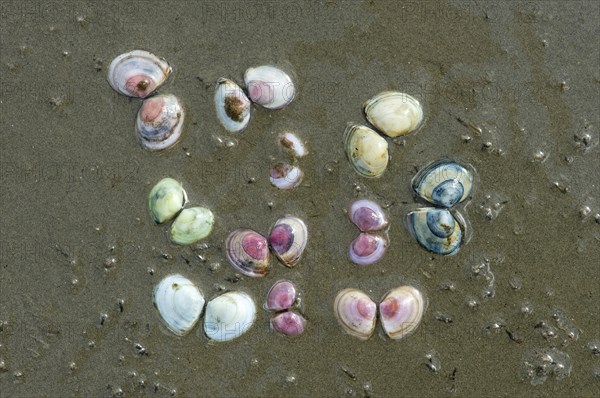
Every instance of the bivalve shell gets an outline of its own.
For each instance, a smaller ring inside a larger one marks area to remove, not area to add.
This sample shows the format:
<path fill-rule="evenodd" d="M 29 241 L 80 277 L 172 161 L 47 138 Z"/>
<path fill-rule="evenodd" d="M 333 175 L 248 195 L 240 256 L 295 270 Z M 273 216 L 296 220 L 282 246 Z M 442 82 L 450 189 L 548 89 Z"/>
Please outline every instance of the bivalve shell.
<path fill-rule="evenodd" d="M 387 245 L 387 240 L 384 238 L 376 234 L 361 233 L 350 245 L 348 255 L 350 260 L 357 265 L 371 265 L 378 261 L 384 256 Z"/>
<path fill-rule="evenodd" d="M 353 202 L 349 208 L 348 215 L 351 221 L 363 232 L 372 232 L 381 230 L 387 227 L 388 223 L 388 220 L 381 206 L 375 202 L 367 199 L 361 199 Z"/>
<path fill-rule="evenodd" d="M 166 326 L 170 330 L 177 335 L 182 336 L 189 332 L 195 325 L 199 319 L 205 302 L 203 295 L 195 285 L 188 279 L 178 274 L 166 276 L 154 289 L 153 294 L 153 302 Z"/>
<path fill-rule="evenodd" d="M 214 100 L 218 119 L 226 130 L 234 133 L 239 132 L 246 128 L 250 119 L 250 101 L 242 89 L 234 81 L 224 78 L 220 78 L 217 83 Z"/>
<path fill-rule="evenodd" d="M 174 95 L 160 95 L 145 99 L 136 117 L 136 130 L 138 139 L 142 146 L 149 150 L 160 150 L 168 148 L 177 143 L 181 136 L 184 119 L 184 110 L 179 101 Z"/>
<path fill-rule="evenodd" d="M 208 338 L 212 340 L 221 342 L 233 340 L 246 332 L 254 323 L 256 316 L 256 307 L 253 300 L 248 294 L 236 291 L 232 291 L 219 296 L 208 302 L 206 309 L 204 323 L 204 331 Z"/>
<path fill-rule="evenodd" d="M 293 282 L 286 280 L 282 280 L 277 282 L 272 286 L 267 295 L 267 300 L 265 304 L 265 308 L 270 311 L 281 311 L 290 309 L 295 305 L 297 298 L 297 289 Z"/>
<path fill-rule="evenodd" d="M 152 93 L 166 81 L 172 70 L 169 64 L 164 60 L 151 53 L 141 50 L 135 50 L 130 52 L 122 54 L 115 58 L 111 63 L 108 70 L 108 81 L 112 88 L 121 94 L 131 97 L 145 98 Z"/>
<path fill-rule="evenodd" d="M 187 195 L 181 183 L 171 178 L 164 178 L 155 185 L 149 193 L 148 202 L 148 206 L 150 214 L 154 222 L 160 224 L 169 220 L 179 213 L 182 209 L 187 200 Z"/>
<path fill-rule="evenodd" d="M 205 238 L 211 233 L 214 223 L 214 215 L 209 209 L 202 207 L 191 207 L 183 210 L 177 217 L 171 226 L 170 237 L 172 242 L 181 245 L 188 245 Z"/>
<path fill-rule="evenodd" d="M 345 132 L 345 143 L 347 156 L 354 170 L 361 175 L 367 177 L 380 177 L 386 169 L 389 161 L 388 144 L 386 140 L 375 131 L 365 126 L 359 125 L 350 125 Z"/>
<path fill-rule="evenodd" d="M 343 330 L 349 334 L 361 340 L 366 340 L 370 338 L 375 328 L 376 321 L 377 307 L 367 294 L 357 289 L 350 288 L 340 291 L 337 295 L 334 302 L 334 313 Z"/>
<path fill-rule="evenodd" d="M 407 217 L 408 227 L 414 238 L 426 249 L 437 254 L 448 255 L 454 255 L 459 251 L 463 235 L 461 224 L 453 215 L 449 210 L 434 208 L 419 208 L 409 213 Z"/>
<path fill-rule="evenodd" d="M 433 163 L 426 167 L 417 174 L 413 180 L 412 185 L 414 190 L 419 196 L 432 204 L 449 208 L 467 199 L 471 193 L 473 182 L 473 175 L 467 168 L 455 162 L 447 160 L 442 160 Z"/>
<path fill-rule="evenodd" d="M 426 302 L 421 292 L 416 288 L 412 286 L 402 286 L 391 290 L 385 295 L 379 307 L 381 323 L 384 331 L 391 339 L 400 339 L 410 334 L 417 328 L 420 323 L 426 308 Z"/>
<path fill-rule="evenodd" d="M 298 217 L 288 215 L 278 220 L 272 228 L 268 238 L 269 244 L 274 253 L 283 264 L 289 267 L 293 267 L 299 262 L 307 244 L 308 236 L 307 228 L 304 222 Z"/>
<path fill-rule="evenodd" d="M 243 229 L 237 229 L 230 233 L 226 240 L 226 258 L 230 265 L 243 274 L 252 277 L 263 277 L 269 272 L 270 260 L 269 249 L 267 239 L 255 231 L 241 228 Z"/>
<path fill-rule="evenodd" d="M 404 93 L 393 91 L 383 92 L 368 100 L 364 105 L 364 111 L 368 121 L 380 131 L 390 137 L 395 137 L 413 132 L 421 125 L 423 118 L 423 110 L 421 104 L 413 97 Z"/>
<path fill-rule="evenodd" d="M 301 315 L 293 311 L 286 311 L 275 315 L 272 317 L 270 322 L 272 329 L 286 336 L 294 337 L 299 335 L 303 333 L 305 329 L 306 322 L 305 318 Z"/>
<path fill-rule="evenodd" d="M 271 170 L 270 181 L 272 185 L 280 189 L 288 190 L 299 186 L 302 181 L 303 177 L 303 173 L 301 169 L 286 162 L 278 162 Z"/>
<path fill-rule="evenodd" d="M 250 99 L 255 103 L 267 109 L 280 109 L 290 104 L 295 97 L 296 93 L 295 86 L 290 76 L 282 70 L 276 67 L 268 65 L 261 66 L 247 69 L 244 76 L 245 83 Z"/>

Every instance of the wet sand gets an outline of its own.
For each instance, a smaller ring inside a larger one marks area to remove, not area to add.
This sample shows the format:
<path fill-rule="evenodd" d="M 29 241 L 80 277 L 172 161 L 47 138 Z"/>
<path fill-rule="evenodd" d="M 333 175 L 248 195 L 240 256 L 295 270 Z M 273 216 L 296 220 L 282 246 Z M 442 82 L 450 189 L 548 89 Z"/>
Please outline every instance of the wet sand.
<path fill-rule="evenodd" d="M 600 240 L 599 129 L 599 4 L 591 1 L 445 2 L 340 1 L 315 4 L 298 2 L 112 2 L 52 2 L 42 5 L 1 2 L 1 160 L 0 397 L 63 396 L 354 397 L 594 396 L 600 392 L 600 358 L 588 346 L 600 340 Z M 261 305 L 270 286 L 278 279 L 292 279 L 303 292 L 308 327 L 304 335 L 290 340 L 269 331 L 269 314 L 260 308 L 256 324 L 239 339 L 223 344 L 210 343 L 198 327 L 183 339 L 166 332 L 151 301 L 152 287 L 163 277 L 176 271 L 193 280 L 209 299 L 223 289 L 245 290 Z M 464 210 L 473 236 L 456 257 L 432 256 L 411 239 L 402 222 L 406 213 L 417 206 L 409 183 L 418 169 L 444 156 L 473 165 L 478 174 L 472 200 Z M 169 60 L 175 74 L 159 92 L 179 95 L 188 112 L 183 140 L 171 151 L 149 154 L 137 144 L 132 125 L 141 101 L 116 94 L 105 81 L 108 64 L 117 55 L 139 47 Z M 419 133 L 390 142 L 391 162 L 383 177 L 368 181 L 353 172 L 344 154 L 342 136 L 347 122 L 364 122 L 360 105 L 374 94 L 389 88 L 413 94 L 425 105 L 427 121 Z M 337 290 L 360 287 L 377 300 L 392 288 L 406 282 L 422 287 L 429 304 L 422 323 L 414 334 L 398 342 L 385 339 L 380 330 L 364 343 L 340 332 L 331 308 Z M 226 133 L 217 122 L 212 101 L 214 83 L 221 76 L 241 81 L 246 67 L 265 63 L 283 63 L 293 67 L 300 94 L 290 107 L 281 111 L 254 110 L 249 128 L 239 135 Z M 293 270 L 274 262 L 271 273 L 263 279 L 237 278 L 222 254 L 224 238 L 236 227 L 250 227 L 265 234 L 278 217 L 291 212 L 307 221 L 310 237 L 304 260 Z M 182 181 L 193 204 L 208 206 L 216 215 L 215 230 L 203 243 L 181 248 L 168 243 L 166 227 L 152 225 L 145 202 L 152 185 L 167 175 Z M 370 197 L 385 206 L 391 221 L 388 252 L 381 262 L 369 267 L 354 266 L 345 257 L 356 231 L 343 212 L 354 198 Z M 270 166 L 283 157 L 274 141 L 277 133 L 292 130 L 307 141 L 311 153 L 299 162 L 306 175 L 302 186 L 288 193 L 276 190 L 267 179 Z M 571 356 L 571 375 L 535 386 L 519 377 L 528 354 L 553 347 Z M 442 367 L 425 357 L 433 350 Z"/>

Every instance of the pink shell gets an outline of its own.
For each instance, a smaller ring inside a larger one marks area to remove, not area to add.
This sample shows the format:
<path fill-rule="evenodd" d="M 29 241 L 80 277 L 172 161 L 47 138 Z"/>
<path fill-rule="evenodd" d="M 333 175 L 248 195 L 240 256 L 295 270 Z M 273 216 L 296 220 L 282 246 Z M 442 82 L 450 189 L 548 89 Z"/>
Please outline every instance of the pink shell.
<path fill-rule="evenodd" d="M 271 327 L 278 332 L 284 335 L 289 336 L 297 336 L 303 333 L 305 328 L 306 320 L 300 315 L 292 311 L 287 311 L 278 314 L 274 316 L 271 320 Z"/>
<path fill-rule="evenodd" d="M 296 286 L 291 282 L 286 280 L 282 280 L 277 282 L 272 286 L 267 295 L 266 309 L 272 311 L 280 311 L 290 309 L 295 303 L 297 295 Z"/>
<path fill-rule="evenodd" d="M 348 215 L 352 222 L 363 232 L 371 232 L 384 229 L 388 224 L 387 218 L 380 205 L 379 205 L 373 201 L 365 199 L 361 199 L 352 203 L 349 210 Z"/>

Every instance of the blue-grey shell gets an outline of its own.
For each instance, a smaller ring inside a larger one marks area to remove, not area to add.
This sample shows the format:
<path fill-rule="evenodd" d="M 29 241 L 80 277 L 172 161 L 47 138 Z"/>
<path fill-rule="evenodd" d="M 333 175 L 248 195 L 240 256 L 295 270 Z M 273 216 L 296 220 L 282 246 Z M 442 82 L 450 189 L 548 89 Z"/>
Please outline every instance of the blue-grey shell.
<path fill-rule="evenodd" d="M 428 166 L 418 173 L 413 180 L 413 188 L 417 194 L 423 199 L 432 204 L 448 208 L 452 207 L 468 198 L 471 192 L 473 181 L 473 175 L 469 170 L 456 162 L 445 160 L 440 160 Z"/>
<path fill-rule="evenodd" d="M 407 219 L 410 231 L 416 240 L 425 248 L 433 253 L 445 255 L 452 255 L 458 253 L 462 241 L 463 233 L 460 223 L 455 218 L 450 211 L 446 209 L 430 208 L 420 208 L 408 214 Z"/>

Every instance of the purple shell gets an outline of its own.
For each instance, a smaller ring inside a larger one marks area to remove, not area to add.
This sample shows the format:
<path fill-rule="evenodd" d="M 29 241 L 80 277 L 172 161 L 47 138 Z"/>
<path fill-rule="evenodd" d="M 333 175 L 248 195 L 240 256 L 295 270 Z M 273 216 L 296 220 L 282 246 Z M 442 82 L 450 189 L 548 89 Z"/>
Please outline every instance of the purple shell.
<path fill-rule="evenodd" d="M 360 265 L 370 265 L 381 259 L 385 253 L 387 242 L 384 238 L 376 234 L 370 234 L 362 233 L 350 244 L 349 251 L 349 259 L 354 263 Z"/>
<path fill-rule="evenodd" d="M 280 311 L 290 309 L 295 304 L 297 296 L 297 291 L 295 285 L 290 281 L 282 280 L 277 282 L 272 286 L 267 295 L 267 299 L 265 307 L 267 310 L 274 311 Z"/>
<path fill-rule="evenodd" d="M 387 218 L 381 207 L 376 203 L 370 200 L 362 199 L 352 203 L 349 209 L 348 215 L 352 222 L 363 232 L 371 232 L 384 229 L 388 224 Z"/>
<path fill-rule="evenodd" d="M 284 335 L 289 336 L 297 336 L 303 333 L 305 328 L 306 320 L 300 315 L 292 311 L 287 311 L 278 314 L 272 317 L 271 322 L 271 327 L 278 332 Z"/>
<path fill-rule="evenodd" d="M 300 219 L 296 217 L 288 215 L 278 220 L 271 230 L 268 240 L 271 248 L 279 260 L 285 265 L 289 267 L 293 267 L 299 262 L 307 243 L 308 233 L 305 223 Z"/>
<path fill-rule="evenodd" d="M 252 277 L 263 277 L 269 272 L 270 257 L 266 238 L 251 229 L 238 229 L 230 233 L 226 240 L 226 256 L 229 263 L 237 270 L 243 274 Z"/>

